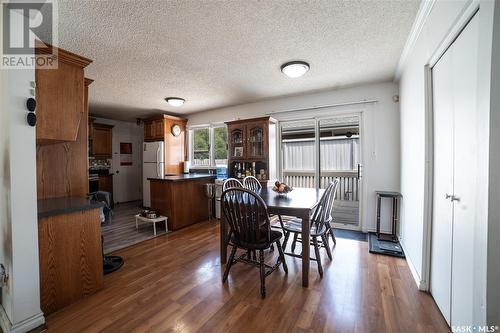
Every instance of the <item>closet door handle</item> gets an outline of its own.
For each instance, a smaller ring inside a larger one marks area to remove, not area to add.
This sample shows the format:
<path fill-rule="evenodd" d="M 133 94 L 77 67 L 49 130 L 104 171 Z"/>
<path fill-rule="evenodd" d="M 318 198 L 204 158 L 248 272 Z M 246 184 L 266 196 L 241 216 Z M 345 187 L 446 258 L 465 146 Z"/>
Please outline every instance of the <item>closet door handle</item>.
<path fill-rule="evenodd" d="M 453 202 L 454 201 L 460 202 L 460 198 L 455 196 L 456 195 L 451 195 L 447 193 L 445 195 L 445 199 L 449 199 Z"/>

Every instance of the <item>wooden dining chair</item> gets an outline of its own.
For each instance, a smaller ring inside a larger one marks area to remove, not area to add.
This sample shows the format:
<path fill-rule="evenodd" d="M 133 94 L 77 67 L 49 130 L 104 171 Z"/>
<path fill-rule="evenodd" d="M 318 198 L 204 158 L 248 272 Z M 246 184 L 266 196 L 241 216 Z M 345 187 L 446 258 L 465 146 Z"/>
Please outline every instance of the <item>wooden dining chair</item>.
<path fill-rule="evenodd" d="M 252 191 L 256 192 L 262 188 L 262 186 L 258 179 L 252 176 L 248 176 L 244 178 L 243 183 L 243 187 Z"/>
<path fill-rule="evenodd" d="M 237 179 L 235 178 L 229 178 L 225 180 L 223 184 L 223 191 L 224 191 L 230 188 L 244 188 L 243 184 Z"/>
<path fill-rule="evenodd" d="M 328 244 L 328 234 L 331 228 L 332 214 L 336 191 L 339 180 L 337 179 L 330 183 L 321 198 L 318 204 L 313 211 L 310 221 L 310 235 L 311 239 L 307 241 L 307 245 L 313 245 L 314 247 L 316 257 L 310 259 L 316 261 L 318 266 L 318 271 L 321 277 L 323 276 L 323 271 L 321 261 L 320 250 L 321 246 L 319 240 L 320 239 L 326 250 L 329 259 L 332 260 L 331 250 Z M 282 228 L 285 233 L 285 238 L 283 244 L 283 249 L 286 250 L 286 245 L 291 234 L 293 234 L 294 238 L 292 246 L 292 252 L 294 251 L 296 242 L 300 240 L 304 245 L 304 241 L 298 237 L 302 232 L 302 220 L 298 218 L 292 218 L 288 220 L 284 220 L 280 218 L 279 220 Z M 298 255 L 294 253 L 285 253 L 285 254 L 296 257 L 302 258 L 302 255 Z"/>
<path fill-rule="evenodd" d="M 261 295 L 264 299 L 266 295 L 265 278 L 274 271 L 282 264 L 284 272 L 288 274 L 288 269 L 286 263 L 283 249 L 280 242 L 282 235 L 281 231 L 271 230 L 269 217 L 267 207 L 262 198 L 252 191 L 241 188 L 229 188 L 222 193 L 221 200 L 221 204 L 224 216 L 233 231 L 230 242 L 231 252 L 222 280 L 225 283 L 232 265 L 237 262 L 241 262 L 256 266 L 260 268 Z M 272 267 L 264 263 L 264 250 L 269 248 L 274 242 L 277 246 L 279 254 L 276 264 Z M 245 254 L 235 258 L 237 248 L 247 251 L 259 251 L 259 260 L 252 259 Z"/>

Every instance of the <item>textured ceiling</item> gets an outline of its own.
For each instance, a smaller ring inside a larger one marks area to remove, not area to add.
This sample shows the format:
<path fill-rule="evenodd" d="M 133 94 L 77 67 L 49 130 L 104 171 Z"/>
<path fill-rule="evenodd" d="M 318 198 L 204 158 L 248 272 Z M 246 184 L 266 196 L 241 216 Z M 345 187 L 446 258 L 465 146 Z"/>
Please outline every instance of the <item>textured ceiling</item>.
<path fill-rule="evenodd" d="M 86 69 L 86 76 L 94 79 L 90 97 L 91 113 L 118 119 L 132 119 L 161 111 L 187 113 L 245 103 L 273 97 L 391 79 L 419 6 L 419 1 L 299 1 L 295 0 L 233 1 L 186 0 L 182 1 L 132 1 L 60 0 L 59 5 L 59 43 L 60 47 L 92 59 L 93 63 Z M 304 60 L 310 63 L 311 69 L 305 76 L 295 79 L 286 78 L 280 71 L 280 64 L 292 60 Z M 180 108 L 169 107 L 163 99 L 168 96 L 177 96 L 187 99 L 186 104 Z"/>

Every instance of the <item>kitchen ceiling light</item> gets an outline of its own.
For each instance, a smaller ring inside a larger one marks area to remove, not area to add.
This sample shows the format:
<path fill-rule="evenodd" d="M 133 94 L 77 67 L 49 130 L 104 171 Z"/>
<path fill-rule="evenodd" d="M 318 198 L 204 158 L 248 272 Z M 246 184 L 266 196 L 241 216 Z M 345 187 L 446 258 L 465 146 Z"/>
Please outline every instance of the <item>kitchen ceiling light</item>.
<path fill-rule="evenodd" d="M 169 97 L 165 99 L 169 105 L 173 106 L 174 107 L 178 107 L 182 106 L 185 102 L 185 100 L 181 98 L 175 97 Z"/>
<path fill-rule="evenodd" d="M 283 64 L 281 67 L 281 71 L 287 76 L 291 78 L 295 78 L 303 76 L 309 69 L 310 68 L 308 63 L 301 61 L 293 61 Z"/>

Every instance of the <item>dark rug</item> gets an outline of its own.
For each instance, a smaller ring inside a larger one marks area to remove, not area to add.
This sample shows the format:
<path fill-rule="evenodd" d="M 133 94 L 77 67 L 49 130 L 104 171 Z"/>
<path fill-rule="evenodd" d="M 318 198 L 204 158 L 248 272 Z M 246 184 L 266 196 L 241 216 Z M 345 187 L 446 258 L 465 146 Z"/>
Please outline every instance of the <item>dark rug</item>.
<path fill-rule="evenodd" d="M 398 257 L 405 258 L 404 252 L 399 242 L 394 242 L 378 240 L 376 233 L 369 233 L 369 252 L 372 253 L 380 254 Z"/>
<path fill-rule="evenodd" d="M 341 238 L 366 242 L 367 240 L 367 233 L 364 233 L 360 231 L 355 231 L 351 230 L 341 229 L 334 228 L 334 233 L 336 237 L 337 238 Z"/>

